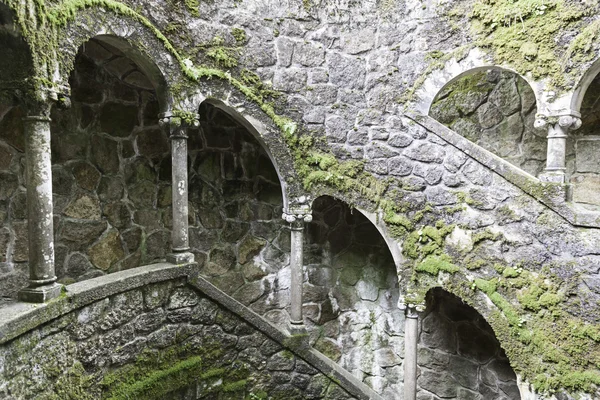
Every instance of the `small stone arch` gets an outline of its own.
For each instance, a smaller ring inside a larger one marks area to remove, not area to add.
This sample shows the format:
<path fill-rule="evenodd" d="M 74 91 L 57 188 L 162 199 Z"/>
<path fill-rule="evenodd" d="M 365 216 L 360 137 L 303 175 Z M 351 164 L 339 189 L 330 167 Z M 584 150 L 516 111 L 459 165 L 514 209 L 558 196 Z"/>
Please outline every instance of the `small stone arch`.
<path fill-rule="evenodd" d="M 475 72 L 494 68 L 515 73 L 523 78 L 532 88 L 536 96 L 536 100 L 538 107 L 543 87 L 540 83 L 534 82 L 522 76 L 512 69 L 502 66 L 495 66 L 487 61 L 485 53 L 475 47 L 463 58 L 459 60 L 453 58 L 445 63 L 443 68 L 433 70 L 427 77 L 416 91 L 415 96 L 417 100 L 409 106 L 422 114 L 427 115 L 435 98 L 442 89 L 453 82 L 465 76 Z"/>
<path fill-rule="evenodd" d="M 367 215 L 334 196 L 322 195 L 312 201 L 313 220 L 306 225 L 304 262 L 305 276 L 303 288 L 304 296 L 303 312 L 307 329 L 315 348 L 342 366 L 386 398 L 397 398 L 397 393 L 401 393 L 402 360 L 404 356 L 404 312 L 397 307 L 400 295 L 397 271 L 389 245 L 377 227 Z"/>
<path fill-rule="evenodd" d="M 170 54 L 165 42 L 157 36 L 158 32 L 139 21 L 112 11 L 95 7 L 77 11 L 71 22 L 58 32 L 60 53 L 59 57 L 59 83 L 66 83 L 74 66 L 79 49 L 92 38 L 107 43 L 123 52 L 126 56 L 136 63 L 139 68 L 151 81 L 157 94 L 161 112 L 170 111 L 173 104 L 173 98 L 170 89 L 172 83 L 184 78 L 176 55 Z"/>
<path fill-rule="evenodd" d="M 281 187 L 283 200 L 283 209 L 286 210 L 297 200 L 295 198 L 300 192 L 297 187 L 297 182 L 299 182 L 293 169 L 293 161 L 291 155 L 287 146 L 282 146 L 282 143 L 279 130 L 275 127 L 270 125 L 268 120 L 255 118 L 253 114 L 247 113 L 248 109 L 240 106 L 236 107 L 227 100 L 223 100 L 211 97 L 206 99 L 203 103 L 209 104 L 222 111 L 235 121 L 241 125 L 254 137 L 265 151 L 274 167 L 277 173 Z"/>
<path fill-rule="evenodd" d="M 518 74 L 505 68 L 492 67 L 488 68 L 477 68 L 463 73 L 452 79 L 439 91 L 429 109 L 430 116 L 472 142 L 501 157 L 517 167 L 534 176 L 538 175 L 544 170 L 547 154 L 546 132 L 535 128 L 535 122 L 538 111 L 536 96 L 530 84 Z"/>
<path fill-rule="evenodd" d="M 440 287 L 433 287 L 426 293 L 426 309 L 422 318 L 419 341 L 418 360 L 421 371 L 418 381 L 419 391 L 426 393 L 431 393 L 442 398 L 475 398 L 515 400 L 521 399 L 520 383 L 492 328 L 481 313 L 471 306 L 462 301 L 460 297 Z"/>
<path fill-rule="evenodd" d="M 371 211 L 365 208 L 355 204 L 350 199 L 346 199 L 343 194 L 326 192 L 328 193 L 321 193 L 320 196 L 316 196 L 309 201 L 312 210 L 315 201 L 321 197 L 325 196 L 333 198 L 335 200 L 347 205 L 352 204 L 351 208 L 357 211 L 369 221 L 376 229 L 386 244 L 394 261 L 397 270 L 400 271 L 404 259 L 401 248 L 398 243 L 389 232 L 388 228 L 384 221 L 380 211 L 379 210 Z"/>

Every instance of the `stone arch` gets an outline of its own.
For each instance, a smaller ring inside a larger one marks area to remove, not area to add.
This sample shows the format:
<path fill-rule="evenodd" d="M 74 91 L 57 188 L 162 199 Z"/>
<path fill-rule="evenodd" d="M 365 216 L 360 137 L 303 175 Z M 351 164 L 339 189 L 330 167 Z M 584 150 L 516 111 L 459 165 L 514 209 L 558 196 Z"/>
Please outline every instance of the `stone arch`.
<path fill-rule="evenodd" d="M 433 70 L 426 78 L 415 93 L 416 100 L 409 106 L 422 114 L 427 115 L 435 98 L 444 87 L 461 78 L 472 73 L 493 68 L 514 73 L 520 75 L 515 71 L 505 66 L 496 66 L 489 63 L 485 53 L 475 47 L 464 57 L 459 60 L 456 57 L 446 62 L 442 68 Z M 536 96 L 536 100 L 541 97 L 543 87 L 541 83 L 534 82 L 525 77 L 522 77 L 533 89 Z"/>
<path fill-rule="evenodd" d="M 63 82 L 67 82 L 74 65 L 79 49 L 88 41 L 93 38 L 104 42 L 118 49 L 138 65 L 140 69 L 150 80 L 157 93 L 161 112 L 169 111 L 173 104 L 173 98 L 170 89 L 172 83 L 184 78 L 176 55 L 170 53 L 167 47 L 166 38 L 159 38 L 160 33 L 142 22 L 133 18 L 119 14 L 114 11 L 94 7 L 80 10 L 74 15 L 73 20 L 58 32 L 60 53 L 59 58 L 59 79 Z"/>
<path fill-rule="evenodd" d="M 538 175 L 544 170 L 547 154 L 546 132 L 536 129 L 534 124 L 538 109 L 534 91 L 525 79 L 512 71 L 502 68 L 494 67 L 490 68 L 478 68 L 465 72 L 450 80 L 436 95 L 429 109 L 429 115 L 464 137 L 534 176 Z"/>
<path fill-rule="evenodd" d="M 600 120 L 598 116 L 600 112 L 600 60 L 597 60 L 584 74 L 574 92 L 571 101 L 571 108 L 577 116 L 580 113 L 582 123 L 579 129 L 570 131 L 567 139 L 566 154 L 566 174 L 572 186 L 572 200 L 583 207 L 597 211 L 600 207 L 600 160 L 598 156 L 600 149 L 600 131 L 597 127 Z"/>
<path fill-rule="evenodd" d="M 370 211 L 365 208 L 358 205 L 353 201 L 345 197 L 344 194 L 335 192 L 332 190 L 323 190 L 319 196 L 312 197 L 309 201 L 310 207 L 312 209 L 316 200 L 321 197 L 325 196 L 330 197 L 338 201 L 347 205 L 352 204 L 352 209 L 357 211 L 369 221 L 376 229 L 378 233 L 385 242 L 392 257 L 395 265 L 398 270 L 400 270 L 404 259 L 401 248 L 398 243 L 389 232 L 388 228 L 384 221 L 382 216 L 379 210 L 374 211 Z"/>
<path fill-rule="evenodd" d="M 421 372 L 418 382 L 419 390 L 425 393 L 432 393 L 438 397 L 463 399 L 468 398 L 489 398 L 511 400 L 517 400 L 521 398 L 518 379 L 491 327 L 485 319 L 476 309 L 465 303 L 457 296 L 439 287 L 434 287 L 427 292 L 426 297 L 427 307 L 422 319 L 418 355 L 418 360 Z"/>
<path fill-rule="evenodd" d="M 57 276 L 61 282 L 68 283 L 164 260 L 170 249 L 171 231 L 171 164 L 170 144 L 166 134 L 159 126 L 158 116 L 160 108 L 166 106 L 156 89 L 165 83 L 154 82 L 130 54 L 131 46 L 123 39 L 107 35 L 101 35 L 87 41 L 80 46 L 69 77 L 72 107 L 68 109 L 52 108 L 51 135 L 55 229 L 55 262 Z"/>
<path fill-rule="evenodd" d="M 225 101 L 212 98 L 208 98 L 202 104 L 209 104 L 222 111 L 248 131 L 261 146 L 269 158 L 277 174 L 281 186 L 283 202 L 283 208 L 286 209 L 290 206 L 290 195 L 286 176 L 280 165 L 284 165 L 291 160 L 280 154 L 274 155 L 270 145 L 262 132 L 266 129 L 264 124 L 250 116 L 244 115 Z"/>
<path fill-rule="evenodd" d="M 399 295 L 399 286 L 394 259 L 386 241 L 369 218 L 344 202 L 328 195 L 321 195 L 312 202 L 313 221 L 306 225 L 305 245 L 304 315 L 311 340 L 315 347 L 349 371 L 386 398 L 396 398 L 401 389 L 404 314 L 397 306 Z"/>
<path fill-rule="evenodd" d="M 200 266 L 200 273 L 222 290 L 262 315 L 277 323 L 275 316 L 284 314 L 289 302 L 289 233 L 282 218 L 283 196 L 279 177 L 266 149 L 248 129 L 248 124 L 211 102 L 203 102 L 198 108 L 200 127 L 189 129 L 188 137 L 190 224 L 189 233 L 191 250 Z"/>

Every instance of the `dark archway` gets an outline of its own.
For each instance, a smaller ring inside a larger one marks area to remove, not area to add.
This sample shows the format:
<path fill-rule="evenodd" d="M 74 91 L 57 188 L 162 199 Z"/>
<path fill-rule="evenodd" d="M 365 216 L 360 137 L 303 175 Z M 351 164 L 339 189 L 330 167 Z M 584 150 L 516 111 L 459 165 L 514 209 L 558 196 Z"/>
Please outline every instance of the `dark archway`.
<path fill-rule="evenodd" d="M 388 245 L 375 226 L 362 214 L 345 203 L 329 196 L 321 196 L 313 201 L 313 220 L 307 227 L 305 250 L 304 314 L 313 345 L 385 397 L 394 398 L 401 392 L 402 371 L 404 315 L 397 307 L 399 288 L 396 267 Z"/>
<path fill-rule="evenodd" d="M 282 313 L 289 304 L 289 233 L 281 217 L 283 204 L 282 191 L 278 175 L 266 149 L 257 141 L 244 122 L 210 100 L 199 106 L 200 128 L 189 130 L 189 155 L 190 244 L 197 260 L 201 265 L 201 273 L 215 285 L 259 313 L 275 321 L 275 315 Z"/>
<path fill-rule="evenodd" d="M 159 104 L 154 77 L 150 78 L 135 60 L 130 57 L 126 41 L 116 37 L 100 36 L 85 43 L 80 47 L 70 79 L 72 94 L 72 107 L 66 111 L 53 107 L 51 115 L 54 213 L 55 217 L 55 250 L 56 272 L 60 282 L 67 283 L 163 260 L 170 247 L 171 209 L 171 175 L 164 171 L 170 167 L 170 148 L 168 139 L 158 125 Z"/>
<path fill-rule="evenodd" d="M 476 399 L 521 400 L 515 374 L 491 327 L 479 313 L 456 296 L 440 288 L 433 288 L 426 294 L 427 309 L 422 320 L 418 354 L 420 373 L 418 384 L 421 398 Z"/>
<path fill-rule="evenodd" d="M 582 121 L 582 125 L 580 129 L 570 132 L 567 142 L 567 173 L 573 188 L 573 200 L 580 205 L 593 210 L 600 210 L 600 131 L 598 127 L 600 122 L 600 73 L 589 82 L 581 100 L 580 110 Z M 593 67 L 591 71 L 598 69 Z"/>
<path fill-rule="evenodd" d="M 429 115 L 471 141 L 494 153 L 536 177 L 545 167 L 546 155 L 546 132 L 535 130 L 534 123 L 537 110 L 535 94 L 527 82 L 515 73 L 498 69 L 477 70 L 450 82 L 437 94 L 429 111 Z"/>

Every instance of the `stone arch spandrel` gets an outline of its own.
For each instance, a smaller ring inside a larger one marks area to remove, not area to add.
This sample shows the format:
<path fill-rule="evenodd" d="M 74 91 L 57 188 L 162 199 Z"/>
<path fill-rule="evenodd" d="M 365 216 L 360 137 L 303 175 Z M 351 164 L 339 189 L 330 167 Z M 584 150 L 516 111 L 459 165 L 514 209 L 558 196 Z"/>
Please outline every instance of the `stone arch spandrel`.
<path fill-rule="evenodd" d="M 61 51 L 59 55 L 59 70 L 55 79 L 60 82 L 67 82 L 75 61 L 79 48 L 89 40 L 93 38 L 103 41 L 118 49 L 138 65 L 139 69 L 150 79 L 158 96 L 161 112 L 169 111 L 173 104 L 173 97 L 170 89 L 176 81 L 184 79 L 177 56 L 160 32 L 132 18 L 111 11 L 98 8 L 89 8 L 77 12 L 70 23 L 59 30 L 59 47 Z"/>
<path fill-rule="evenodd" d="M 489 62 L 485 53 L 475 47 L 463 58 L 459 60 L 453 58 L 445 63 L 442 68 L 431 71 L 417 90 L 414 95 L 416 99 L 413 103 L 408 105 L 407 109 L 412 109 L 422 114 L 427 115 L 435 98 L 442 89 L 453 82 L 465 76 L 478 71 L 483 71 L 492 68 L 498 69 L 514 73 L 521 76 L 532 88 L 536 96 L 536 101 L 539 109 L 541 94 L 543 90 L 543 85 L 539 82 L 534 82 L 527 78 L 522 76 L 512 69 L 504 66 L 496 66 Z"/>

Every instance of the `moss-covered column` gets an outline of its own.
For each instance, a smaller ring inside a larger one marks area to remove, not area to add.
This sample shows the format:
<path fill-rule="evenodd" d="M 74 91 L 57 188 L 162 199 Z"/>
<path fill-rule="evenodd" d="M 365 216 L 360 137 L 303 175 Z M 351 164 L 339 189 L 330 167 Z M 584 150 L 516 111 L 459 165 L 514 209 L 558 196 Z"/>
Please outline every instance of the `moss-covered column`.
<path fill-rule="evenodd" d="M 282 214 L 283 219 L 290 224 L 291 236 L 291 243 L 290 266 L 291 271 L 290 294 L 290 324 L 289 329 L 292 334 L 305 333 L 305 329 L 302 312 L 303 294 L 303 280 L 304 275 L 303 266 L 303 256 L 304 228 L 305 222 L 312 222 L 311 210 L 308 206 L 304 205 L 297 208 L 288 210 Z"/>
<path fill-rule="evenodd" d="M 417 389 L 417 351 L 419 323 L 419 313 L 424 311 L 424 305 L 419 305 L 400 303 L 399 308 L 405 311 L 405 348 L 404 369 L 404 400 L 415 400 Z"/>
<path fill-rule="evenodd" d="M 53 203 L 52 194 L 52 174 L 50 138 L 50 103 L 42 103 L 28 107 L 27 116 L 23 118 L 24 131 L 26 138 L 27 203 L 28 218 L 29 286 L 19 292 L 19 299 L 23 301 L 41 303 L 59 296 L 62 287 L 56 281 L 54 258 Z"/>
<path fill-rule="evenodd" d="M 194 261 L 194 255 L 190 252 L 188 226 L 188 167 L 187 158 L 188 154 L 187 145 L 187 129 L 191 126 L 199 127 L 199 120 L 197 115 L 189 121 L 185 121 L 171 113 L 164 113 L 159 116 L 160 126 L 164 129 L 171 141 L 172 171 L 172 210 L 173 214 L 172 229 L 172 252 L 167 255 L 167 261 L 174 264 L 180 264 L 189 263 Z"/>
<path fill-rule="evenodd" d="M 547 129 L 548 133 L 547 140 L 547 158 L 545 171 L 539 176 L 540 180 L 548 182 L 565 183 L 566 163 L 566 144 L 569 130 L 577 130 L 581 125 L 580 115 L 566 115 L 551 117 L 547 117 L 543 115 L 538 115 L 535 124 L 536 129 Z"/>

